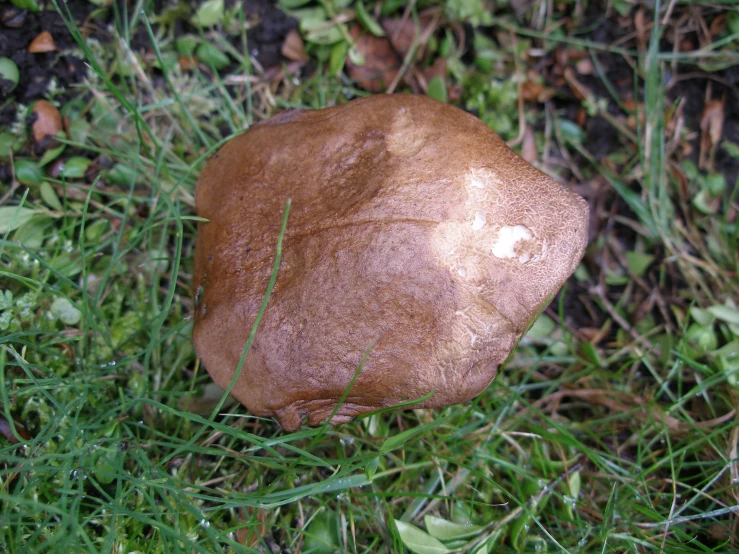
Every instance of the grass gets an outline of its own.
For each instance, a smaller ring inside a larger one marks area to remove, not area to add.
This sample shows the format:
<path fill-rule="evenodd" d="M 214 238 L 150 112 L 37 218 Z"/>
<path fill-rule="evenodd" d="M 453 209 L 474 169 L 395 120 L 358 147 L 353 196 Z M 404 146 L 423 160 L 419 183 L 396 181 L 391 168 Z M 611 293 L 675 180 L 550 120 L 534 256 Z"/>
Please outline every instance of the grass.
<path fill-rule="evenodd" d="M 217 58 L 191 72 L 180 70 L 177 38 L 168 19 L 186 17 L 173 9 L 155 13 L 148 2 L 115 3 L 98 17 L 113 23 L 105 44 L 86 36 L 58 3 L 90 71 L 67 112 L 76 123 L 57 160 L 80 156 L 97 165 L 97 177 L 53 172 L 54 159 L 44 166 L 42 184 L 4 183 L 5 206 L 26 208 L 23 226 L 6 219 L 0 253 L 0 401 L 5 438 L 0 440 L 0 547 L 3 552 L 455 552 L 730 552 L 739 548 L 739 417 L 736 412 L 739 341 L 737 260 L 736 184 L 720 182 L 721 170 L 700 170 L 679 143 L 697 144 L 698 128 L 668 96 L 666 72 L 690 63 L 720 77 L 721 63 L 737 63 L 734 26 L 690 53 L 666 48 L 666 35 L 678 29 L 685 6 L 660 6 L 652 13 L 645 48 L 598 42 L 578 32 L 577 1 L 550 12 L 552 4 L 538 1 L 523 21 L 501 7 L 491 24 L 499 42 L 476 36 L 477 60 L 464 55 L 454 33 L 463 22 L 482 17 L 475 6 L 449 0 L 440 10 L 448 16 L 436 36 L 433 57 L 446 57 L 450 82 L 464 85 L 459 105 L 474 108 L 512 141 L 518 134 L 518 89 L 528 49 L 577 48 L 596 68 L 581 101 L 588 118 L 606 116 L 617 148 L 605 154 L 592 152 L 584 130 L 559 103 L 527 104 L 523 120 L 532 126 L 544 169 L 571 183 L 603 186 L 608 193 L 591 195 L 597 230 L 582 266 L 519 346 L 518 352 L 485 393 L 469 403 L 444 409 L 377 413 L 346 425 L 283 433 L 273 421 L 255 417 L 213 388 L 191 345 L 192 251 L 197 222 L 193 198 L 197 175 L 210 153 L 249 125 L 287 107 L 320 108 L 366 93 L 333 67 L 329 50 L 308 41 L 314 72 L 270 82 L 253 62 L 244 12 L 226 10 L 191 39 L 227 51 L 230 64 L 219 71 Z M 634 104 L 623 102 L 624 87 L 608 78 L 608 64 L 631 62 Z M 737 20 L 729 1 L 690 12 Z M 15 170 L 25 158 L 40 166 L 43 162 L 21 150 L 8 162 Z M 132 50 L 133 38 L 147 41 L 147 49 Z M 400 18 L 406 6 L 387 9 Z M 279 278 L 279 250 L 272 278 Z M 512 75 L 501 80 L 500 66 Z"/>

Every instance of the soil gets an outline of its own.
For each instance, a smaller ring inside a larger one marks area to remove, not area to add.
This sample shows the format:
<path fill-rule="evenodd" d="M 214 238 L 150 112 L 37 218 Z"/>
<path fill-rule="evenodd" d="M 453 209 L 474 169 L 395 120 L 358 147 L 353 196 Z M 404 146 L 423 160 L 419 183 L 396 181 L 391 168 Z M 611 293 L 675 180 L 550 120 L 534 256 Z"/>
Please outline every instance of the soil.
<path fill-rule="evenodd" d="M 35 13 L 15 8 L 12 4 L 2 4 L 0 10 L 0 57 L 7 57 L 13 60 L 18 67 L 20 76 L 19 84 L 10 94 L 11 103 L 4 100 L 0 104 L 0 126 L 8 125 L 16 119 L 16 103 L 27 105 L 43 97 L 47 93 L 51 79 L 55 80 L 56 88 L 61 91 L 59 98 L 74 96 L 75 92 L 70 86 L 81 81 L 86 74 L 86 67 L 82 59 L 72 55 L 59 54 L 75 47 L 75 42 L 63 21 L 50 2 L 39 2 L 43 7 L 50 7 Z M 30 53 L 27 49 L 35 37 L 44 30 L 51 34 L 58 51 L 45 53 Z M 85 0 L 68 0 L 65 4 L 79 26 L 95 5 Z"/>
<path fill-rule="evenodd" d="M 258 20 L 259 22 L 250 32 L 248 36 L 250 53 L 257 58 L 258 62 L 266 69 L 281 64 L 285 59 L 281 54 L 282 44 L 289 31 L 298 27 L 298 21 L 288 16 L 277 7 L 275 2 L 268 0 L 243 0 L 244 12 L 248 20 Z"/>

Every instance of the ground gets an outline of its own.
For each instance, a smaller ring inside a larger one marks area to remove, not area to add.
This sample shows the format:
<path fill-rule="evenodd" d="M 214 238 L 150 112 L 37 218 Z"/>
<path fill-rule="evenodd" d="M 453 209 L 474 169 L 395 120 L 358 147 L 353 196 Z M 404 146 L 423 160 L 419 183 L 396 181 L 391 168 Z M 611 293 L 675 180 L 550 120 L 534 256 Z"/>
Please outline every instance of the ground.
<path fill-rule="evenodd" d="M 12 0 L 0 2 L 0 437 L 0 547 L 6 552 L 113 552 L 555 552 L 726 552 L 739 550 L 739 417 L 737 413 L 739 354 L 737 179 L 739 171 L 739 15 L 733 2 L 636 4 L 626 1 L 377 1 L 321 0 L 166 2 Z M 225 140 L 288 108 L 322 108 L 384 91 L 425 94 L 475 113 L 529 161 L 587 199 L 591 208 L 590 243 L 583 261 L 489 388 L 472 402 L 439 410 L 386 411 L 345 425 L 284 433 L 273 420 L 254 417 L 213 387 L 191 344 L 193 248 L 197 225 L 193 190 L 203 164 Z"/>

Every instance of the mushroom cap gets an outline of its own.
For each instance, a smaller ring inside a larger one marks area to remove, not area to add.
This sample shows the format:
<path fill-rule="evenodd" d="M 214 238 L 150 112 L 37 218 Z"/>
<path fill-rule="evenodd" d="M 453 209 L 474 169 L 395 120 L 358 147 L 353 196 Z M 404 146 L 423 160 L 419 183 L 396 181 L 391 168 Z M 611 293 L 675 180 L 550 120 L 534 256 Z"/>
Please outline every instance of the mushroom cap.
<path fill-rule="evenodd" d="M 287 431 L 326 421 L 344 397 L 330 423 L 343 423 L 360 414 L 433 395 L 412 407 L 438 407 L 464 402 L 485 390 L 536 314 L 576 268 L 587 242 L 588 208 L 585 201 L 513 153 L 498 136 L 476 117 L 444 103 L 416 95 L 379 95 L 316 111 L 288 110 L 231 140 L 210 159 L 197 184 L 197 214 L 209 221 L 199 225 L 195 254 L 196 307 L 193 337 L 196 350 L 214 381 L 224 389 L 230 384 L 268 286 L 286 200 L 292 202 L 276 284 L 232 394 L 257 416 L 275 416 Z M 346 393 L 367 351 L 366 359 L 351 389 Z"/>

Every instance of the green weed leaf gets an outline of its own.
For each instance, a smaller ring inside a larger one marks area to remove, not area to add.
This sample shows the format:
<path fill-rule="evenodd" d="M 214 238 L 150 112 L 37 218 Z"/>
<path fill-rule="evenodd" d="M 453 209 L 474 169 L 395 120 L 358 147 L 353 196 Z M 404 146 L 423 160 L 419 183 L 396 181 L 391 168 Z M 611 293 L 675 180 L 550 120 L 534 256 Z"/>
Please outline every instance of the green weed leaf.
<path fill-rule="evenodd" d="M 34 216 L 36 212 L 34 209 L 21 207 L 9 206 L 0 207 L 0 234 L 4 234 L 10 231 L 17 229 L 30 220 Z"/>
<path fill-rule="evenodd" d="M 446 103 L 448 99 L 447 94 L 446 84 L 444 78 L 437 75 L 431 79 L 428 83 L 428 96 L 435 99 Z"/>
<path fill-rule="evenodd" d="M 368 31 L 372 34 L 378 37 L 382 37 L 385 36 L 385 32 L 378 22 L 372 17 L 360 0 L 356 5 L 356 13 L 359 23 Z"/>
<path fill-rule="evenodd" d="M 413 525 L 400 521 L 396 520 L 395 523 L 403 543 L 408 549 L 417 554 L 441 554 L 451 552 L 448 548 L 437 539 Z"/>
<path fill-rule="evenodd" d="M 51 313 L 66 325 L 71 326 L 76 325 L 81 320 L 81 312 L 66 298 L 58 298 L 51 304 Z"/>
<path fill-rule="evenodd" d="M 429 534 L 438 539 L 446 541 L 472 537 L 480 533 L 483 527 L 475 525 L 454 522 L 432 515 L 425 515 L 424 522 Z"/>
<path fill-rule="evenodd" d="M 739 309 L 724 305 L 715 305 L 706 309 L 718 319 L 727 323 L 735 325 L 739 325 Z"/>
<path fill-rule="evenodd" d="M 197 10 L 191 21 L 194 25 L 202 27 L 210 27 L 222 21 L 224 16 L 225 6 L 224 0 L 206 0 Z"/>

